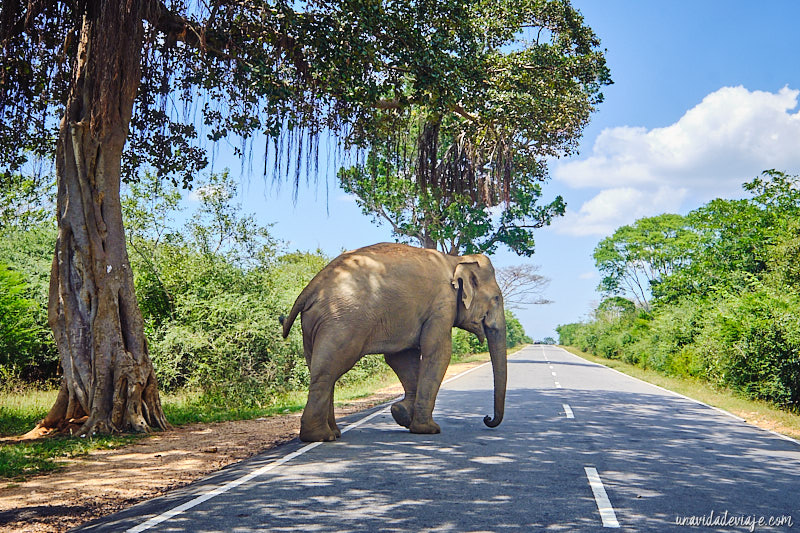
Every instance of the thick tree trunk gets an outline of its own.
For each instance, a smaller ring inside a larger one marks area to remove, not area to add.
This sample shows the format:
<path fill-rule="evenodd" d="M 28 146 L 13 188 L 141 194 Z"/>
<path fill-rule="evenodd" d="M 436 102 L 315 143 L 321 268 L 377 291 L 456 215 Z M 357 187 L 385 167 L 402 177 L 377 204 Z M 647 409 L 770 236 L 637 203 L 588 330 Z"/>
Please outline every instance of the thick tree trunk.
<path fill-rule="evenodd" d="M 40 426 L 61 429 L 80 423 L 79 433 L 141 431 L 168 426 L 160 402 L 156 379 L 144 336 L 142 317 L 134 294 L 133 279 L 126 249 L 120 202 L 121 155 L 126 138 L 140 75 L 139 65 L 142 42 L 142 19 L 135 2 L 100 2 L 90 2 L 84 21 L 72 88 L 61 125 L 57 148 L 58 212 L 58 236 L 50 283 L 49 320 L 59 352 L 63 375 L 59 397 Z"/>

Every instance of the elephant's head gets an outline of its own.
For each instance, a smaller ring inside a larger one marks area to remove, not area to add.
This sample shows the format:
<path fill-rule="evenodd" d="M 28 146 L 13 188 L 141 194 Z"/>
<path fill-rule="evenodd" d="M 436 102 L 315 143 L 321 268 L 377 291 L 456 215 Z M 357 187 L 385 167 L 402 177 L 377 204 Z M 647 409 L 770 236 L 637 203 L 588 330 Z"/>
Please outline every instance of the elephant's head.
<path fill-rule="evenodd" d="M 491 428 L 499 425 L 503 418 L 507 376 L 506 325 L 502 293 L 496 281 L 493 267 L 488 259 L 482 255 L 463 256 L 454 271 L 452 282 L 458 293 L 458 311 L 455 326 L 475 334 L 482 341 L 487 340 L 494 373 L 494 417 L 485 416 L 484 423 Z"/>

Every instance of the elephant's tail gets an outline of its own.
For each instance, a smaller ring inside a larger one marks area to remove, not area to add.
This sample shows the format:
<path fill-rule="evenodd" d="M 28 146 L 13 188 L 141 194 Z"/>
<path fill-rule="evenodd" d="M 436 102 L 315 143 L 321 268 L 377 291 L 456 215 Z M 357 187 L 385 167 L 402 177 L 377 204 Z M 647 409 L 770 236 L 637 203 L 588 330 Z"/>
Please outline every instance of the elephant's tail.
<path fill-rule="evenodd" d="M 288 316 L 280 316 L 279 321 L 283 329 L 282 333 L 284 338 L 287 338 L 294 322 L 297 316 L 304 308 L 308 298 L 308 292 L 306 287 L 301 293 L 296 300 Z"/>

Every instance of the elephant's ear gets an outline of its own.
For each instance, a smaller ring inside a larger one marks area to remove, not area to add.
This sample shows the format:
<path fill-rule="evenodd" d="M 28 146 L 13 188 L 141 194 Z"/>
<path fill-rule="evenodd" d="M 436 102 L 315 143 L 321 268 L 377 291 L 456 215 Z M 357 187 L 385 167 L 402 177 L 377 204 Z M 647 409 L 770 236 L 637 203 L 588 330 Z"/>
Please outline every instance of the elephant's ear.
<path fill-rule="evenodd" d="M 452 284 L 457 290 L 459 287 L 459 281 L 461 281 L 462 295 L 462 299 L 466 309 L 470 308 L 474 295 L 475 290 L 477 286 L 477 278 L 474 273 L 475 269 L 479 268 L 477 261 L 465 261 L 457 265 L 454 271 Z"/>

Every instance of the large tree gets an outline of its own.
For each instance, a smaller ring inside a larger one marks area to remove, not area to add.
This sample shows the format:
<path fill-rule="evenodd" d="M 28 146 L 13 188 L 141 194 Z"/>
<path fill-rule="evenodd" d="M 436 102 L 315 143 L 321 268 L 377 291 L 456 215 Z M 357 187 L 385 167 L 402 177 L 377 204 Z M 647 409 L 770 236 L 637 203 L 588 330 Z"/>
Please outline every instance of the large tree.
<path fill-rule="evenodd" d="M 549 224 L 553 217 L 564 214 L 565 205 L 561 196 L 541 204 L 541 183 L 547 179 L 547 159 L 572 153 L 593 109 L 602 99 L 601 86 L 611 83 L 597 37 L 567 2 L 533 2 L 495 1 L 474 3 L 473 11 L 484 28 L 479 40 L 462 45 L 463 55 L 472 58 L 457 69 L 438 68 L 430 77 L 443 80 L 450 89 L 432 100 L 413 83 L 398 88 L 393 98 L 381 100 L 382 105 L 397 112 L 371 128 L 369 140 L 373 148 L 365 159 L 338 173 L 343 188 L 356 196 L 363 211 L 379 223 L 389 222 L 396 237 L 453 254 L 478 251 L 491 253 L 502 243 L 521 256 L 534 254 L 533 230 Z M 446 33 L 432 32 L 429 41 L 437 46 L 452 40 Z"/>
<path fill-rule="evenodd" d="M 649 310 L 651 291 L 672 274 L 690 263 L 693 252 L 697 246 L 698 238 L 686 217 L 675 214 L 663 214 L 658 216 L 641 218 L 630 225 L 620 227 L 610 236 L 605 238 L 596 246 L 593 255 L 597 267 L 604 276 L 598 289 L 607 295 L 629 295 L 644 309 Z"/>
<path fill-rule="evenodd" d="M 42 424 L 48 428 L 80 423 L 80 432 L 138 430 L 166 426 L 134 292 L 120 208 L 120 180 L 135 180 L 143 168 L 186 185 L 209 161 L 208 144 L 233 135 L 238 155 L 252 155 L 254 138 L 265 142 L 264 161 L 279 176 L 290 174 L 294 184 L 317 167 L 319 133 L 330 130 L 345 144 L 369 152 L 408 125 L 409 108 L 425 103 L 423 126 L 411 131 L 419 156 L 414 171 L 421 187 L 436 186 L 446 194 L 466 194 L 492 203 L 509 193 L 514 163 L 547 153 L 541 142 L 566 138 L 559 151 L 569 147 L 608 78 L 596 38 L 567 1 L 351 1 L 126 0 L 118 2 L 95 0 L 6 0 L 0 12 L 0 43 L 3 67 L 0 71 L 0 186 L 31 160 L 54 158 L 58 188 L 57 208 L 58 236 L 52 271 L 49 314 L 64 373 L 60 395 Z M 508 52 L 524 28 L 533 28 L 533 38 L 552 44 Z M 453 139 L 444 166 L 434 162 L 442 129 Z M 587 99 L 558 98 L 563 86 L 585 86 Z M 516 104 L 505 110 L 508 101 L 526 100 L 531 107 L 521 116 Z M 451 117 L 460 117 L 457 128 L 448 130 Z"/>

